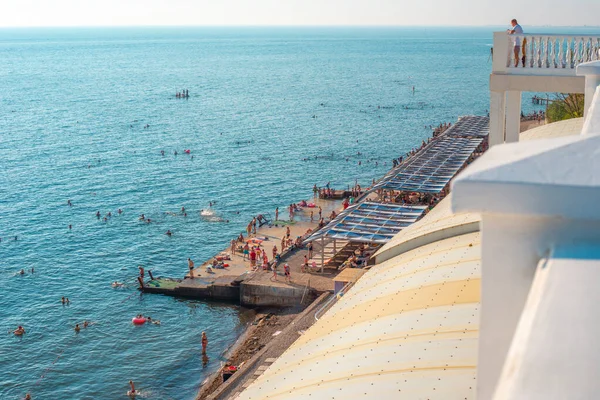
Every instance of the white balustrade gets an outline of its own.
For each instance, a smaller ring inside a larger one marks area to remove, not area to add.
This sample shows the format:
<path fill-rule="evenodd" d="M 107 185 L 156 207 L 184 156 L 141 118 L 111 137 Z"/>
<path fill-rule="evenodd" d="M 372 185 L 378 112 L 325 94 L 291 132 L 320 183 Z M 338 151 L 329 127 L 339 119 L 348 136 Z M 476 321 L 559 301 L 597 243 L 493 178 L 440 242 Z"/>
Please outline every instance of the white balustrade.
<path fill-rule="evenodd" d="M 494 37 L 494 51 L 495 55 L 493 68 L 494 72 L 499 73 L 522 75 L 566 75 L 575 76 L 575 69 L 579 63 L 600 60 L 600 35 L 584 35 L 580 36 L 564 35 L 530 34 L 509 35 L 505 32 L 495 32 Z"/>

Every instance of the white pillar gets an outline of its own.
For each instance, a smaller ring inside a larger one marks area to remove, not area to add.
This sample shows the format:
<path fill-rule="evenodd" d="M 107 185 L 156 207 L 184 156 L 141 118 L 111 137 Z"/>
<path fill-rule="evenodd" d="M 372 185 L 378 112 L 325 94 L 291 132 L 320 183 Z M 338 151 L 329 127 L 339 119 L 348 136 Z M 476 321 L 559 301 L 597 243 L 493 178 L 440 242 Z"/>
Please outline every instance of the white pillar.
<path fill-rule="evenodd" d="M 504 143 L 504 133 L 506 113 L 505 106 L 505 92 L 500 92 L 490 91 L 490 122 L 489 143 L 490 147 L 499 144 Z"/>
<path fill-rule="evenodd" d="M 585 76 L 585 92 L 584 113 L 584 117 L 587 117 L 588 111 L 591 105 L 596 89 L 600 84 L 600 61 L 593 61 L 584 63 L 578 65 L 576 69 L 576 74 L 580 76 Z"/>
<path fill-rule="evenodd" d="M 521 91 L 508 91 L 506 94 L 506 127 L 505 142 L 509 143 L 512 142 L 518 142 L 519 140 L 520 127 L 521 107 Z"/>
<path fill-rule="evenodd" d="M 477 369 L 477 399 L 491 399 L 500 376 L 509 348 L 532 282 L 539 257 L 531 236 L 518 231 L 513 224 L 520 224 L 520 219 L 502 215 L 494 216 L 486 214 L 482 224 L 482 268 L 480 330 Z"/>

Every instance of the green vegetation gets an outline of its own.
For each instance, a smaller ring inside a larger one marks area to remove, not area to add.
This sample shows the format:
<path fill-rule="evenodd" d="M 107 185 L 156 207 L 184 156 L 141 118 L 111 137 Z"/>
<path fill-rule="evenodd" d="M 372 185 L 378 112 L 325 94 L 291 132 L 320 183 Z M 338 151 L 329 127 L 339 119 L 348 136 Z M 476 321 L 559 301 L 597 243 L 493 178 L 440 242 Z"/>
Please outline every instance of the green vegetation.
<path fill-rule="evenodd" d="M 555 95 L 555 99 L 547 108 L 546 117 L 549 123 L 574 118 L 583 117 L 584 103 L 584 94 L 559 94 L 561 93 Z"/>

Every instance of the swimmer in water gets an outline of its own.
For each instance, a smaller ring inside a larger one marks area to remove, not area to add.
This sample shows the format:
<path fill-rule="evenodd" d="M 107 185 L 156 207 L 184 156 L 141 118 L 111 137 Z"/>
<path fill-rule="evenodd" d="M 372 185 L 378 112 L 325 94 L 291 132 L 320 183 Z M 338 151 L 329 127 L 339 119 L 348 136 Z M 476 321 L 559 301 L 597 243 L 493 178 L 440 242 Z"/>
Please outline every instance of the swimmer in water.
<path fill-rule="evenodd" d="M 170 237 L 171 235 L 172 237 L 172 233 L 169 229 L 165 234 Z"/>
<path fill-rule="evenodd" d="M 24 275 L 25 273 L 24 269 L 21 269 L 19 272 L 20 275 Z"/>
<path fill-rule="evenodd" d="M 87 328 L 89 326 L 89 322 L 86 320 L 84 320 L 83 324 L 83 328 Z"/>
<path fill-rule="evenodd" d="M 100 215 L 100 211 L 97 211 L 96 215 L 97 219 L 100 219 L 101 213 Z"/>
<path fill-rule="evenodd" d="M 72 226 L 70 223 L 68 227 L 70 231 L 71 229 L 72 231 Z"/>
<path fill-rule="evenodd" d="M 136 392 L 134 384 L 132 380 L 129 381 L 130 389 L 127 393 L 128 396 L 135 397 L 137 393 L 137 390 Z"/>
<path fill-rule="evenodd" d="M 182 213 L 185 213 L 185 207 L 182 207 L 181 210 Z"/>
<path fill-rule="evenodd" d="M 31 270 L 32 275 L 35 271 L 33 267 L 32 266 Z"/>
<path fill-rule="evenodd" d="M 74 331 L 77 333 L 79 333 L 81 328 L 80 328 L 79 324 L 76 324 L 74 328 Z"/>
<path fill-rule="evenodd" d="M 151 323 L 156 325 L 160 325 L 160 321 L 158 320 L 154 320 L 149 316 L 146 317 L 147 323 Z"/>
<path fill-rule="evenodd" d="M 118 212 L 119 215 L 122 214 L 123 210 L 122 212 L 122 208 L 121 210 L 119 207 Z"/>
<path fill-rule="evenodd" d="M 13 332 L 14 335 L 20 336 L 26 333 L 25 329 L 21 326 L 17 326 L 19 327 L 15 330 Z"/>
<path fill-rule="evenodd" d="M 122 287 L 124 286 L 124 284 L 120 282 L 116 281 L 111 284 L 111 285 L 113 288 Z"/>
<path fill-rule="evenodd" d="M 28 392 L 25 396 L 24 400 L 31 400 L 31 396 Z"/>
<path fill-rule="evenodd" d="M 141 214 L 139 218 L 140 219 L 138 220 L 145 221 L 145 215 L 143 214 Z"/>

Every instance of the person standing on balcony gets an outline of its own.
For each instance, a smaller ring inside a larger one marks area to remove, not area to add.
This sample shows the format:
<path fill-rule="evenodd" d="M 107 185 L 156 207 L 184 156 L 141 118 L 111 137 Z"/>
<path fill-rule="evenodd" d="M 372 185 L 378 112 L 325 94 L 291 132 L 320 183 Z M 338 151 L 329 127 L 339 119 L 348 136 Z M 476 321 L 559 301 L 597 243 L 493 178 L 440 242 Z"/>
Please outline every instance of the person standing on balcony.
<path fill-rule="evenodd" d="M 521 37 L 516 36 L 514 40 L 514 57 L 515 67 L 518 67 L 519 61 L 519 57 L 521 46 Z M 512 29 L 509 29 L 507 32 L 512 35 L 516 35 L 523 34 L 523 29 L 518 23 L 516 19 L 512 19 L 511 22 Z M 523 65 L 524 63 L 524 57 L 523 59 Z"/>

